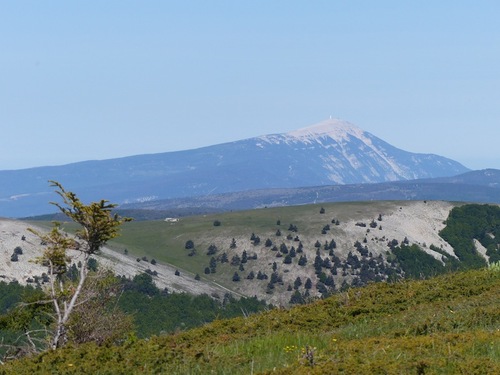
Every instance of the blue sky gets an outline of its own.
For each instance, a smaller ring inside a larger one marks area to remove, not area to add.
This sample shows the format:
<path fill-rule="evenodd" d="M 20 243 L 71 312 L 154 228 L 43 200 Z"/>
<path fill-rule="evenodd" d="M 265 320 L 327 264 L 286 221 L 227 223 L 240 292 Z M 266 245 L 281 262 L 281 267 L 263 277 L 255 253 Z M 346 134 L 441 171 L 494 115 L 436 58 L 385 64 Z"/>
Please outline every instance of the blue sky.
<path fill-rule="evenodd" d="M 297 1 L 291 0 L 205 1 L 19 1 L 0 1 L 0 169 L 14 169 L 194 148 L 272 133 L 286 132 L 317 123 L 331 116 L 349 121 L 394 145 L 407 151 L 439 154 L 456 160 L 473 169 L 500 168 L 500 23 L 500 3 L 496 1 Z"/>

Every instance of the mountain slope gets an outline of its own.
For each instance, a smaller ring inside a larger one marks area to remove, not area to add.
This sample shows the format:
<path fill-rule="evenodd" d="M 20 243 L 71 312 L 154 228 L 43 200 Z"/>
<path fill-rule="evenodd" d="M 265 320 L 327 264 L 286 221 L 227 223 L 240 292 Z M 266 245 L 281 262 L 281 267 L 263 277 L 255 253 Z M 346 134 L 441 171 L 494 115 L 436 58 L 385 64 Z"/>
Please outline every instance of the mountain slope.
<path fill-rule="evenodd" d="M 124 224 L 120 237 L 110 242 L 108 246 L 116 251 L 105 251 L 98 260 L 118 274 L 131 277 L 148 269 L 158 274 L 153 278 L 158 287 L 191 292 L 223 295 L 227 290 L 238 295 L 254 296 L 276 305 L 284 306 L 296 299 L 311 296 L 325 296 L 335 290 L 342 290 L 349 285 L 358 286 L 375 281 L 392 280 L 404 277 L 424 277 L 460 268 L 476 267 L 500 260 L 499 239 L 500 208 L 496 206 L 416 201 L 355 202 L 284 207 L 188 217 L 177 220 L 140 221 Z M 42 273 L 43 269 L 36 270 L 31 262 L 42 249 L 32 234 L 26 232 L 25 223 L 12 220 L 0 220 L 0 275 L 18 279 L 22 283 Z M 12 261 L 11 256 L 18 245 L 24 251 L 17 261 Z M 175 276 L 178 269 L 181 276 Z"/>
<path fill-rule="evenodd" d="M 42 232 L 46 229 L 17 220 L 0 219 L 0 281 L 9 282 L 16 280 L 22 284 L 32 283 L 33 286 L 42 280 L 42 274 L 47 272 L 47 268 L 35 262 L 37 258 L 41 257 L 44 247 L 40 245 L 40 239 L 27 229 L 32 228 Z M 194 279 L 194 274 L 186 271 L 179 275 L 175 275 L 176 268 L 164 263 L 153 264 L 144 261 L 138 262 L 135 257 L 125 255 L 121 252 L 112 251 L 108 248 L 103 248 L 99 255 L 94 256 L 103 267 L 111 269 L 118 275 L 132 278 L 137 274 L 149 271 L 156 272 L 155 283 L 161 289 L 167 288 L 171 291 L 195 294 L 208 294 L 217 293 L 223 296 L 227 290 L 211 282 L 200 282 Z M 68 251 L 76 264 L 81 258 L 81 254 L 75 251 Z M 16 248 L 22 251 L 13 261 L 12 256 Z"/>
<path fill-rule="evenodd" d="M 400 282 L 392 284 L 376 283 L 363 288 L 352 289 L 315 303 L 290 309 L 274 309 L 267 312 L 236 319 L 215 321 L 198 328 L 170 335 L 163 335 L 144 340 L 127 340 L 123 345 L 104 345 L 100 347 L 94 344 L 71 347 L 7 363 L 0 368 L 0 373 L 17 375 L 38 373 L 127 374 L 159 373 L 172 374 L 424 374 L 495 374 L 500 372 L 500 351 L 499 346 L 500 272 L 486 269 L 450 274 L 423 281 Z"/>
<path fill-rule="evenodd" d="M 58 180 L 68 189 L 79 193 L 82 199 L 95 200 L 105 198 L 117 203 L 140 202 L 158 199 L 204 196 L 214 194 L 268 188 L 289 188 L 338 184 L 367 183 L 438 177 L 452 176 L 468 171 L 465 167 L 455 161 L 435 155 L 410 153 L 396 148 L 349 123 L 337 120 L 328 120 L 319 124 L 290 133 L 265 136 L 186 151 L 134 156 L 124 158 L 76 163 L 62 166 L 37 168 L 0 172 L 0 216 L 19 217 L 50 213 L 51 207 L 47 204 L 52 193 L 46 180 Z"/>
<path fill-rule="evenodd" d="M 299 291 L 305 294 L 305 281 L 310 278 L 313 286 L 307 294 L 318 296 L 332 287 L 340 290 L 345 283 L 359 285 L 371 281 L 399 277 L 403 271 L 389 254 L 393 246 L 418 245 L 422 250 L 414 257 L 430 255 L 424 263 L 433 265 L 444 271 L 445 267 L 441 262 L 442 256 L 455 258 L 454 251 L 439 235 L 439 231 L 444 227 L 450 211 L 456 205 L 448 202 L 381 201 L 375 202 L 336 203 L 272 208 L 183 218 L 176 222 L 154 221 L 134 222 L 124 228 L 122 236 L 115 241 L 117 249 L 126 248 L 135 256 L 153 258 L 160 262 L 167 262 L 201 275 L 202 280 L 214 281 L 240 294 L 258 297 L 276 305 L 287 305 L 296 291 L 288 286 L 294 286 L 297 276 L 303 281 Z M 194 252 L 184 249 L 188 239 L 194 242 Z M 235 272 L 240 277 L 241 281 L 234 281 Z M 213 226 L 214 221 L 219 221 L 221 225 Z M 259 280 L 259 274 L 267 276 Z"/>
<path fill-rule="evenodd" d="M 454 161 L 435 155 L 410 153 L 396 148 L 373 135 L 347 122 L 338 120 L 328 120 L 315 125 L 282 135 L 277 135 L 261 137 L 262 140 L 272 144 L 290 148 L 288 155 L 295 155 L 300 158 L 306 158 L 313 152 L 317 157 L 311 159 L 312 164 L 307 165 L 309 170 L 322 170 L 327 172 L 326 177 L 330 184 L 374 183 L 388 181 L 407 180 L 455 175 L 465 171 L 464 167 Z M 318 185 L 324 184 L 325 179 L 320 179 Z M 303 170 L 301 176 L 306 175 Z M 297 160 L 291 159 L 291 163 Z"/>

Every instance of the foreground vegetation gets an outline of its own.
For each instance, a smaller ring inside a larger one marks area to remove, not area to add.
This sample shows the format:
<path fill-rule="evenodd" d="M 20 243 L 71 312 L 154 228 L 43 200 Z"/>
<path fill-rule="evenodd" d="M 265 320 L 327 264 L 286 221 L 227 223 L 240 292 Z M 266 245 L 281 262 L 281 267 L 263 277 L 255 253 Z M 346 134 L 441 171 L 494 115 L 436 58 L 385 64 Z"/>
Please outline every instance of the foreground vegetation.
<path fill-rule="evenodd" d="M 121 345 L 108 344 L 100 346 L 91 343 L 49 351 L 37 356 L 7 363 L 0 367 L 0 374 L 20 374 L 47 373 L 68 374 L 87 373 L 98 374 L 141 373 L 196 374 L 250 374 L 254 373 L 295 374 L 355 373 L 360 374 L 500 374 L 500 273 L 497 266 L 491 268 L 448 274 L 421 281 L 400 281 L 393 283 L 376 283 L 360 288 L 352 288 L 323 300 L 289 309 L 275 309 L 263 313 L 227 320 L 218 320 L 198 328 L 170 335 L 157 336 L 142 341 L 132 336 Z"/>
<path fill-rule="evenodd" d="M 272 307 L 254 297 L 236 299 L 227 293 L 221 301 L 206 295 L 191 295 L 184 293 L 170 293 L 156 287 L 150 275 L 145 273 L 137 275 L 132 279 L 120 278 L 106 272 L 106 286 L 96 299 L 86 301 L 87 309 L 75 311 L 76 317 L 71 322 L 69 339 L 74 343 L 82 343 L 82 332 L 91 341 L 99 343 L 108 342 L 121 342 L 130 335 L 145 339 L 150 336 L 177 332 L 200 326 L 218 319 L 245 316 L 272 308 Z M 6 283 L 2 281 L 0 285 L 0 361 L 15 358 L 36 352 L 30 343 L 35 343 L 37 351 L 42 350 L 46 347 L 47 335 L 53 323 L 50 318 L 50 306 L 42 302 L 47 298 L 41 287 L 23 286 L 16 282 Z M 90 271 L 88 280 L 103 280 L 103 271 Z M 110 317 L 120 321 L 112 324 L 109 319 L 103 320 L 95 314 L 106 316 L 111 310 L 115 313 Z M 73 278 L 79 274 L 74 265 L 64 277 Z M 92 321 L 91 328 L 84 323 Z"/>

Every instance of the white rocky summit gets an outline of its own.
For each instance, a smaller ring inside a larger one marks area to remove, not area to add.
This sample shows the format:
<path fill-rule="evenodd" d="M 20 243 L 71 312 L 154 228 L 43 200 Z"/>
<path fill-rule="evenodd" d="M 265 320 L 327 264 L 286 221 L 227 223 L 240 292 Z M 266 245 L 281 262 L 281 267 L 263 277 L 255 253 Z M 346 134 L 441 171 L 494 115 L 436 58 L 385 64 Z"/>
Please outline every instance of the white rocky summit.
<path fill-rule="evenodd" d="M 290 132 L 285 135 L 302 140 L 314 138 L 328 137 L 338 142 L 348 140 L 350 136 L 362 139 L 365 138 L 365 133 L 362 129 L 351 123 L 340 119 L 329 119 L 319 123 Z"/>

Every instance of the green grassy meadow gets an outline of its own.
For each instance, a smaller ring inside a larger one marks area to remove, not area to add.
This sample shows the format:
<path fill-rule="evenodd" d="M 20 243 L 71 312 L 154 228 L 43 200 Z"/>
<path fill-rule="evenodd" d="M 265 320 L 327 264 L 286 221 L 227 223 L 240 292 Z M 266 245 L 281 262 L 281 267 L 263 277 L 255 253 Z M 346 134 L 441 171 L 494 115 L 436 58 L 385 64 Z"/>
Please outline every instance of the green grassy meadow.
<path fill-rule="evenodd" d="M 179 222 L 151 221 L 134 221 L 123 225 L 120 237 L 110 242 L 110 247 L 115 250 L 121 252 L 127 249 L 130 254 L 139 257 L 146 256 L 151 259 L 171 264 L 179 268 L 202 274 L 207 262 L 206 257 L 186 256 L 188 251 L 184 248 L 186 241 L 193 240 L 199 254 L 205 254 L 209 245 L 213 243 L 222 243 L 224 247 L 228 249 L 232 238 L 248 242 L 252 232 L 260 236 L 262 241 L 269 237 L 273 237 L 277 229 L 281 230 L 285 236 L 289 225 L 294 223 L 299 229 L 299 234 L 305 236 L 311 233 L 318 233 L 318 229 L 330 222 L 333 218 L 343 221 L 350 220 L 359 216 L 376 217 L 379 213 L 396 205 L 404 205 L 405 202 L 382 202 L 335 203 L 285 207 L 271 208 L 180 218 Z M 221 222 L 220 227 L 212 224 L 217 220 Z M 325 210 L 325 214 L 318 214 L 322 206 Z M 282 222 L 280 226 L 276 225 L 278 220 Z"/>

